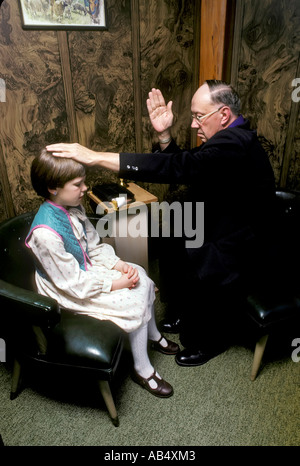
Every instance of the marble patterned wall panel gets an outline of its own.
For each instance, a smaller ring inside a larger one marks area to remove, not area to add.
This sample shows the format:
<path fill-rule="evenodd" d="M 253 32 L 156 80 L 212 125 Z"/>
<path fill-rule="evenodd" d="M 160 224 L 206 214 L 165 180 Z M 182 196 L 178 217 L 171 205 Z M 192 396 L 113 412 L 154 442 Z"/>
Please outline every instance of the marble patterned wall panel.
<path fill-rule="evenodd" d="M 195 72 L 194 53 L 194 27 L 195 3 L 191 0 L 176 1 L 172 0 L 155 1 L 139 0 L 140 28 L 141 84 L 142 106 L 143 138 L 143 145 L 144 151 L 151 151 L 153 143 L 157 142 L 157 138 L 153 131 L 149 118 L 146 103 L 149 91 L 153 88 L 159 88 L 162 92 L 166 101 L 173 101 L 174 124 L 172 130 L 172 134 L 181 148 L 189 148 L 191 143 L 190 118 L 190 104 L 193 92 L 193 76 Z M 144 187 L 152 191 L 160 201 L 171 197 L 170 201 L 178 196 L 178 186 L 150 184 L 144 183 Z M 200 19 L 200 10 L 198 13 Z"/>
<path fill-rule="evenodd" d="M 106 150 L 134 150 L 134 137 L 132 75 L 132 59 L 130 9 L 130 1 L 109 0 L 108 5 L 108 31 L 86 31 L 79 34 L 75 31 L 69 34 L 70 59 L 80 142 L 86 144 L 90 147 Z"/>
<path fill-rule="evenodd" d="M 193 38 L 194 2 L 190 0 L 177 1 L 171 0 L 156 1 L 140 0 L 140 23 L 141 65 L 142 108 L 145 150 L 151 148 L 152 133 L 147 111 L 146 102 L 149 91 L 154 87 L 161 89 L 166 101 L 173 100 L 173 110 L 175 117 L 173 132 L 178 144 L 183 147 L 190 147 L 190 103 L 193 91 L 192 87 L 194 67 L 194 45 Z"/>
<path fill-rule="evenodd" d="M 277 182 L 279 184 L 283 162 L 291 108 L 291 82 L 295 78 L 300 47 L 300 2 L 296 0 L 249 0 L 241 3 L 243 7 L 243 21 L 242 25 L 240 51 L 238 59 L 238 70 L 237 87 L 242 99 L 243 111 L 257 130 L 270 157 L 274 170 Z"/>
<path fill-rule="evenodd" d="M 6 218 L 5 203 L 4 205 L 5 200 L 4 199 L 3 192 L 1 184 L 0 185 L 0 222 Z"/>
<path fill-rule="evenodd" d="M 60 63 L 56 35 L 53 31 L 26 31 L 22 29 L 20 13 L 17 0 L 12 0 L 3 2 L 1 7 L 0 42 L 1 77 L 6 81 L 6 103 L 0 106 L 0 116 L 1 122 L 0 133 L 3 155 L 15 210 L 17 214 L 35 207 L 40 201 L 32 190 L 30 180 L 30 166 L 32 158 L 46 143 L 59 139 L 65 141 L 68 137 L 68 130 L 65 111 L 65 106 Z"/>
<path fill-rule="evenodd" d="M 290 190 L 300 191 L 300 112 L 298 109 L 298 116 L 296 125 L 296 129 L 293 137 L 292 150 L 290 156 L 290 161 L 287 175 L 286 188 Z M 298 107 L 300 106 L 300 103 L 297 103 Z"/>
<path fill-rule="evenodd" d="M 152 136 L 149 131 L 149 123 L 146 107 L 146 97 L 152 86 L 161 87 L 167 99 L 174 98 L 174 109 L 176 116 L 175 133 L 181 146 L 189 145 L 190 138 L 189 103 L 192 95 L 193 41 L 194 2 L 190 0 L 178 2 L 174 0 L 107 0 L 108 31 L 69 31 L 67 35 L 68 49 L 65 55 L 69 59 L 71 74 L 70 82 L 64 83 L 60 45 L 56 31 L 46 30 L 23 30 L 18 0 L 4 0 L 0 12 L 0 77 L 5 79 L 7 88 L 7 102 L 0 107 L 1 162 L 6 172 L 10 189 L 2 202 L 11 204 L 11 210 L 18 214 L 38 206 L 41 201 L 33 191 L 30 181 L 30 167 L 33 156 L 48 143 L 70 140 L 70 129 L 68 125 L 68 110 L 65 97 L 65 85 L 73 89 L 75 117 L 79 142 L 92 148 L 115 151 L 135 151 L 137 127 L 135 113 L 137 104 L 142 104 L 141 128 L 144 152 L 151 149 Z M 138 26 L 140 30 L 140 77 L 133 74 L 133 62 L 137 49 L 133 48 L 133 34 Z M 115 179 L 116 176 L 107 171 L 94 169 L 87 173 L 91 182 Z M 138 84 L 142 90 L 142 102 L 137 102 L 134 90 Z M 139 10 L 139 24 L 133 23 L 132 8 Z M 0 215 L 5 217 L 6 208 Z"/>
<path fill-rule="evenodd" d="M 69 32 L 70 61 L 79 139 L 80 143 L 96 150 L 135 152 L 134 106 L 132 80 L 132 62 L 130 2 L 126 1 L 110 0 L 107 4 L 107 13 L 108 31 L 82 31 L 80 35 L 75 31 Z M 89 172 L 89 183 L 117 181 L 117 176 L 106 170 L 94 170 Z"/>

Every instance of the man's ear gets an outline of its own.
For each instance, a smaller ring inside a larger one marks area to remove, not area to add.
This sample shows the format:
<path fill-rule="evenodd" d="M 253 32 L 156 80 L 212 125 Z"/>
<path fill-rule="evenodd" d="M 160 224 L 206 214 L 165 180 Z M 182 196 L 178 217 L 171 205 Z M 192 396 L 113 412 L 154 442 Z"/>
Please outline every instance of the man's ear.
<path fill-rule="evenodd" d="M 231 117 L 231 111 L 229 107 L 228 106 L 224 106 L 220 111 L 221 115 L 222 115 L 222 119 L 221 121 L 224 126 L 228 123 Z"/>

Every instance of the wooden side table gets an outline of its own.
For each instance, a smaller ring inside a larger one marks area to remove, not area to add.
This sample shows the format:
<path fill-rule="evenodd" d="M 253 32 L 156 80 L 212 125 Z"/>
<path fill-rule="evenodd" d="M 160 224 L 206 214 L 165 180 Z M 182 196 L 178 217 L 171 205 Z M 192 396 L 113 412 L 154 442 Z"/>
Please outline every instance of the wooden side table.
<path fill-rule="evenodd" d="M 103 203 L 91 190 L 87 193 L 96 205 L 96 214 L 101 216 L 97 223 L 96 228 L 103 242 L 111 244 L 115 249 L 117 255 L 123 260 L 141 265 L 148 273 L 148 206 L 153 202 L 158 202 L 157 197 L 134 183 L 128 183 L 127 189 L 133 193 L 135 197 L 135 201 L 125 205 L 116 210 L 112 203 Z"/>

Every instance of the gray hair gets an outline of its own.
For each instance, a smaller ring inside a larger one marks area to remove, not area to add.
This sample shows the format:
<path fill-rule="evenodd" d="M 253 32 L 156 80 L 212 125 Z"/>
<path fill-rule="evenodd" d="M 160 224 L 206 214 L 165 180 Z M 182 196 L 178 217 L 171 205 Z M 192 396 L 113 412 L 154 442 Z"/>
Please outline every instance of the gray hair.
<path fill-rule="evenodd" d="M 206 80 L 205 83 L 209 86 L 210 95 L 212 103 L 225 105 L 229 107 L 234 115 L 238 116 L 241 111 L 241 104 L 240 99 L 237 93 L 231 85 L 223 81 L 219 80 Z"/>

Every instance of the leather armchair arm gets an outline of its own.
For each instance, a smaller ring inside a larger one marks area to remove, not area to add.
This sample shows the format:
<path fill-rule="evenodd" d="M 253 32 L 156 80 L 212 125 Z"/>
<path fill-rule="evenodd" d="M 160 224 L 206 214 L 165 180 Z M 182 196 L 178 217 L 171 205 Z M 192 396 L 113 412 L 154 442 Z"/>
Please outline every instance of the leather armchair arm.
<path fill-rule="evenodd" d="M 54 299 L 40 295 L 38 293 L 18 287 L 0 279 L 0 302 L 1 312 L 5 312 L 6 315 L 14 318 L 23 320 L 22 317 L 26 316 L 26 322 L 35 325 L 50 327 L 57 324 L 60 320 L 60 309 L 58 304 Z"/>

